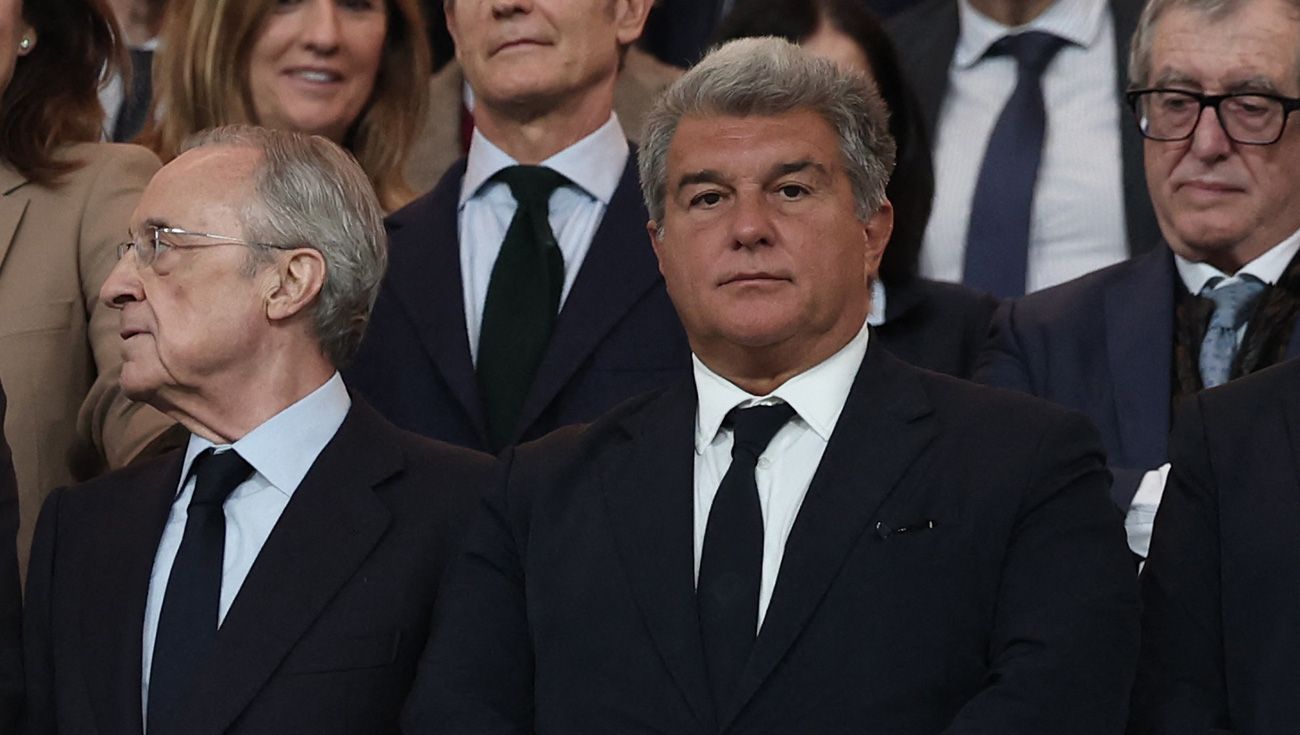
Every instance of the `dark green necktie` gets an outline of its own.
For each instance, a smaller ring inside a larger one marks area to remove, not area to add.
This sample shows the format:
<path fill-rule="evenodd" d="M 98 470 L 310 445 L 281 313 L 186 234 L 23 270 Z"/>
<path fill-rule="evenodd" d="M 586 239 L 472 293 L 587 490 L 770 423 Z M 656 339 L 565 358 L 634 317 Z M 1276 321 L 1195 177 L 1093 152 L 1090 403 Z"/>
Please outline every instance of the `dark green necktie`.
<path fill-rule="evenodd" d="M 510 440 L 524 402 L 549 343 L 557 316 L 564 279 L 564 261 L 548 219 L 549 196 L 568 181 L 563 175 L 541 166 L 510 166 L 493 177 L 509 186 L 518 206 L 493 267 L 482 320 L 476 371 L 492 451 L 499 451 Z"/>

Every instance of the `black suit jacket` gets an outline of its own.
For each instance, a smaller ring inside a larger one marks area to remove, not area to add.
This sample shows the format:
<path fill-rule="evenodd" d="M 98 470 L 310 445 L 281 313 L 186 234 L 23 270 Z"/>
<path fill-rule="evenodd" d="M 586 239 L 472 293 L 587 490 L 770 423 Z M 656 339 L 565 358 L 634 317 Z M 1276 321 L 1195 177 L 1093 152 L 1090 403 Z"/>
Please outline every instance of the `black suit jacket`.
<path fill-rule="evenodd" d="M 978 353 L 987 335 L 989 324 L 998 303 L 993 297 L 960 285 L 919 278 L 913 278 L 886 286 L 886 321 L 873 331 L 880 343 L 896 356 L 914 365 L 957 377 L 968 378 L 972 373 Z"/>
<path fill-rule="evenodd" d="M 648 217 L 641 199 L 632 155 L 559 316 L 552 338 L 510 443 L 538 437 L 560 426 L 592 420 L 626 398 L 664 385 L 691 371 L 689 346 L 667 294 L 645 227 Z M 459 256 L 457 201 L 466 165 L 463 159 L 426 195 L 389 217 L 390 263 L 367 333 L 347 376 L 350 385 L 366 396 L 378 410 L 400 427 L 428 436 L 475 449 L 488 449 L 483 412 L 467 338 Z"/>
<path fill-rule="evenodd" d="M 23 682 L 21 635 L 22 602 L 18 568 L 16 539 L 19 522 L 19 513 L 16 480 L 9 448 L 2 431 L 6 407 L 5 393 L 0 388 L 0 732 L 14 732 L 22 706 Z"/>
<path fill-rule="evenodd" d="M 1143 474 L 1167 462 L 1171 415 L 1176 289 L 1179 279 L 1171 250 L 1162 243 L 1153 251 L 1071 281 L 1003 304 L 995 315 L 988 340 L 979 357 L 974 376 L 975 381 L 1031 393 L 1088 415 L 1099 428 L 1115 480 L 1111 493 L 1119 506 L 1127 510 Z M 1300 330 L 1293 331 L 1287 355 L 1300 356 Z"/>
<path fill-rule="evenodd" d="M 191 733 L 396 733 L 398 714 L 425 639 L 441 570 L 456 547 L 466 513 L 491 464 L 490 458 L 399 432 L 363 403 L 355 402 L 346 419 L 299 486 L 257 558 L 220 629 L 215 646 L 185 702 Z M 142 731 L 141 652 L 145 603 L 156 550 L 178 483 L 183 454 L 176 452 L 49 496 L 38 522 L 28 582 L 26 654 L 29 676 L 29 733 L 137 735 Z"/>
<path fill-rule="evenodd" d="M 936 139 L 935 130 L 942 103 L 948 91 L 948 74 L 959 36 L 959 18 L 956 0 L 929 0 L 894 17 L 887 26 L 896 44 L 902 67 L 920 102 L 922 118 L 932 141 Z M 1156 243 L 1159 235 L 1146 184 L 1143 160 L 1143 141 L 1122 94 L 1129 88 L 1127 66 L 1130 40 L 1142 7 L 1141 0 L 1108 0 L 1114 23 L 1116 50 L 1116 105 L 1121 107 L 1119 121 L 1127 240 L 1131 254 L 1143 252 Z"/>
<path fill-rule="evenodd" d="M 1118 514 L 1106 496 L 1107 480 L 1094 432 L 1082 418 L 1040 402 L 912 368 L 873 346 L 863 363 L 788 540 L 775 591 L 734 702 L 715 712 L 706 679 L 693 585 L 693 445 L 696 399 L 690 380 L 624 405 L 588 428 L 570 428 L 503 454 L 503 480 L 490 494 L 440 599 L 435 630 L 403 722 L 410 733 L 818 733 L 1103 735 L 1122 731 L 1137 651 L 1137 584 Z"/>
<path fill-rule="evenodd" d="M 1150 554 L 1142 579 L 1143 637 L 1139 679 L 1134 691 L 1132 732 L 1136 735 L 1222 732 L 1243 735 L 1294 734 L 1300 723 L 1300 575 L 1300 369 L 1300 361 L 1293 360 L 1196 395 L 1181 411 L 1171 439 L 1172 471 L 1156 520 Z"/>

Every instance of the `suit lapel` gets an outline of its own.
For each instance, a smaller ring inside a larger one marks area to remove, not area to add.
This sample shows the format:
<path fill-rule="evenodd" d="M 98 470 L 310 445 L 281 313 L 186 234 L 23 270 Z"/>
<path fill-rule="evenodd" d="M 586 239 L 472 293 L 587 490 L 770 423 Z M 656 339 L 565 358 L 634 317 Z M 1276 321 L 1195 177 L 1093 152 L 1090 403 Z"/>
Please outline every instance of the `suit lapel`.
<path fill-rule="evenodd" d="M 650 634 L 673 679 L 705 730 L 714 730 L 714 715 L 706 676 L 695 600 L 694 579 L 694 447 L 696 399 L 692 381 L 677 383 L 624 426 L 632 437 L 625 451 L 614 455 L 603 467 L 602 478 L 606 492 L 606 504 L 619 557 Z"/>
<path fill-rule="evenodd" d="M 339 431 L 322 452 L 298 488 L 253 565 L 220 630 L 212 655 L 197 679 L 203 684 L 191 691 L 181 711 L 189 712 L 191 733 L 223 733 L 255 697 L 294 646 L 381 540 L 391 520 L 387 507 L 376 495 L 373 487 L 402 469 L 401 451 L 384 442 L 384 426 L 373 410 L 356 401 Z"/>
<path fill-rule="evenodd" d="M 13 240 L 14 236 L 29 203 L 29 197 L 24 186 L 27 182 L 26 178 L 6 165 L 0 164 L 0 266 L 2 266 Z"/>
<path fill-rule="evenodd" d="M 622 176 L 561 312 L 545 356 L 522 409 L 511 443 L 519 441 L 610 331 L 661 277 L 645 226 L 647 219 L 636 178 L 636 157 L 634 153 L 629 158 Z"/>
<path fill-rule="evenodd" d="M 1282 398 L 1285 402 L 1284 417 L 1286 428 L 1291 461 L 1291 474 L 1294 484 L 1300 476 L 1300 386 L 1293 386 L 1291 390 L 1284 391 Z M 1289 368 L 1278 368 L 1282 370 L 1289 370 L 1289 375 L 1294 376 L 1300 375 L 1300 370 Z"/>
<path fill-rule="evenodd" d="M 431 194 L 416 207 L 395 215 L 389 222 L 391 239 L 390 262 L 386 281 L 412 323 L 427 354 L 438 372 L 469 417 L 480 438 L 486 443 L 485 424 L 467 337 L 459 255 L 458 218 L 459 193 L 465 170 L 465 160 L 461 159 L 443 178 Z"/>
<path fill-rule="evenodd" d="M 1114 464 L 1153 467 L 1167 457 L 1167 437 L 1170 427 L 1171 380 L 1173 347 L 1175 271 L 1171 254 L 1163 242 L 1157 250 L 1144 256 L 1105 293 L 1105 320 L 1107 353 L 1117 426 L 1120 438 L 1121 456 L 1109 458 Z"/>
<path fill-rule="evenodd" d="M 928 417 L 932 409 L 923 388 L 907 368 L 877 345 L 869 348 L 839 420 L 800 509 L 786 546 L 774 593 L 750 658 L 742 674 L 734 701 L 720 716 L 721 731 L 728 727 L 782 659 L 807 624 L 882 502 L 886 499 L 936 433 Z"/>
<path fill-rule="evenodd" d="M 88 530 L 93 536 L 85 541 L 96 553 L 84 578 L 86 608 L 82 610 L 81 627 L 87 687 L 102 732 L 139 733 L 143 731 L 141 690 L 143 623 L 154 558 L 179 482 L 184 453 L 176 452 L 145 467 L 121 491 L 106 499 L 105 517 L 111 517 L 114 522 L 96 524 Z"/>

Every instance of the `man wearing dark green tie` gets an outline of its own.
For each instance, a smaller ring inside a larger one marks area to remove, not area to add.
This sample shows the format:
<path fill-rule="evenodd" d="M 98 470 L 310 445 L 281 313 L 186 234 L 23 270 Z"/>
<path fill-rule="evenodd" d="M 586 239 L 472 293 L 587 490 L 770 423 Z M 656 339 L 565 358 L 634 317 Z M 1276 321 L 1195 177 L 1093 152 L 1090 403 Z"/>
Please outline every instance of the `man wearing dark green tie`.
<path fill-rule="evenodd" d="M 650 0 L 446 0 L 446 17 L 472 97 L 475 127 L 467 158 L 449 171 L 435 189 L 388 219 L 393 261 L 367 337 L 349 373 L 352 382 L 398 425 L 436 438 L 494 452 L 563 425 L 591 420 L 620 401 L 685 374 L 690 366 L 685 338 L 664 290 L 644 228 L 648 217 L 636 191 L 636 159 L 612 110 L 615 82 L 625 50 L 641 35 Z"/>

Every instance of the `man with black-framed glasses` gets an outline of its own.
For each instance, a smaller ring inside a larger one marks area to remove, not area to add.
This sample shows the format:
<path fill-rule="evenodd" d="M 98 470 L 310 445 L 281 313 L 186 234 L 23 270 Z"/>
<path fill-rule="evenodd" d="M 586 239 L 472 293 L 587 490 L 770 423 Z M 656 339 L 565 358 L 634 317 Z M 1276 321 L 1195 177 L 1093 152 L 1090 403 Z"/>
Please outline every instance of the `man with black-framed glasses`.
<path fill-rule="evenodd" d="M 979 381 L 1030 392 L 1088 413 L 1102 432 L 1114 478 L 1113 499 L 1128 516 L 1131 547 L 1144 557 L 1168 468 L 1168 437 L 1174 404 L 1183 397 L 1300 354 L 1300 266 L 1293 261 L 1300 248 L 1300 123 L 1292 113 L 1300 106 L 1300 8 L 1294 0 L 1153 0 L 1143 12 L 1133 40 L 1129 100 L 1135 127 L 1144 135 L 1145 176 L 1166 247 L 1003 306 L 996 318 L 974 376 Z"/>

